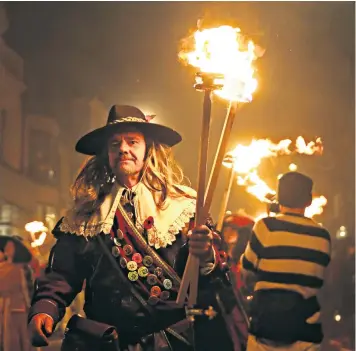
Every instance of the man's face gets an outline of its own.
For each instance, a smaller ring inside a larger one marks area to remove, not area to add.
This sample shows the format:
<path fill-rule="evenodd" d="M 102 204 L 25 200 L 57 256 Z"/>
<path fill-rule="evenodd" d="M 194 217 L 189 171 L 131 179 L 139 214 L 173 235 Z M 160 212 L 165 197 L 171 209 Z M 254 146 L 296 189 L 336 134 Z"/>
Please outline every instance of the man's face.
<path fill-rule="evenodd" d="M 108 155 L 110 167 L 115 175 L 119 178 L 123 176 L 127 176 L 138 175 L 143 168 L 146 150 L 146 145 L 144 137 L 142 133 L 134 129 L 131 129 L 124 132 L 114 134 L 110 139 L 108 143 Z"/>
<path fill-rule="evenodd" d="M 14 242 L 13 243 L 10 239 L 6 244 L 4 248 L 4 252 L 5 256 L 11 259 L 12 260 L 15 255 L 15 250 L 16 250 Z"/>

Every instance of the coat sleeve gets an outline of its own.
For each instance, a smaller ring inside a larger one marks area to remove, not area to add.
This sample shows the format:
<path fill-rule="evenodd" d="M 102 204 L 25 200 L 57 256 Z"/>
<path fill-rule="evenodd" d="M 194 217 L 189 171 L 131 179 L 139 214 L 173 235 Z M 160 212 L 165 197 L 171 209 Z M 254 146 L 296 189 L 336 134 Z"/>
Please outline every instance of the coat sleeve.
<path fill-rule="evenodd" d="M 56 324 L 62 319 L 65 313 L 65 309 L 69 306 L 76 296 L 82 289 L 85 278 L 86 278 L 89 264 L 85 264 L 84 255 L 84 251 L 88 241 L 82 236 L 61 233 L 58 229 L 60 221 L 52 232 L 58 240 L 51 250 L 48 264 L 44 273 L 36 280 L 35 289 L 28 318 L 29 322 L 35 314 L 42 313 L 50 315 Z"/>

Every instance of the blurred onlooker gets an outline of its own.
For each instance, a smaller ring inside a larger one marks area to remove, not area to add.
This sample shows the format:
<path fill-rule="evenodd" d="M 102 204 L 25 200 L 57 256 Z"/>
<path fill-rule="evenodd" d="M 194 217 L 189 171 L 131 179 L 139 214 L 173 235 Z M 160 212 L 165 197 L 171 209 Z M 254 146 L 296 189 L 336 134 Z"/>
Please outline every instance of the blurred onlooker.
<path fill-rule="evenodd" d="M 20 241 L 27 249 L 30 253 L 31 254 L 31 258 L 30 262 L 22 264 L 25 278 L 25 280 L 30 300 L 32 299 L 32 296 L 34 292 L 34 284 L 36 276 L 36 272 L 38 260 L 35 256 L 31 247 L 22 237 L 17 235 L 13 235 L 12 238 L 14 238 Z"/>
<path fill-rule="evenodd" d="M 28 309 L 30 305 L 30 300 L 28 283 L 26 279 L 25 268 L 31 260 L 31 253 L 21 241 L 15 237 L 9 236 L 0 236 L 0 351 L 28 351 L 32 349 L 28 338 L 27 329 L 27 319 Z"/>
<path fill-rule="evenodd" d="M 240 258 L 244 251 L 252 233 L 252 228 L 254 223 L 254 219 L 246 214 L 238 213 L 229 215 L 224 218 L 223 226 L 221 234 L 222 240 L 222 249 L 227 253 L 227 260 L 230 270 L 232 283 L 236 290 L 240 291 L 246 297 L 250 295 L 250 290 L 243 281 L 241 277 Z"/>
<path fill-rule="evenodd" d="M 243 253 L 250 238 L 252 232 L 252 228 L 254 224 L 254 219 L 244 214 L 232 214 L 225 217 L 224 219 L 222 231 L 222 242 L 223 248 L 226 252 L 228 256 L 228 261 L 235 264 L 239 262 L 240 258 Z"/>

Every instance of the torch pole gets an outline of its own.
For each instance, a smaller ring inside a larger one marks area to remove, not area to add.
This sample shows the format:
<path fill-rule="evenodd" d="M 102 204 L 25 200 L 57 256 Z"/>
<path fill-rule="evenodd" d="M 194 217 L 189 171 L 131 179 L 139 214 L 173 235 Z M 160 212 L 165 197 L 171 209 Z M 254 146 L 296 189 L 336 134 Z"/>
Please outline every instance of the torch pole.
<path fill-rule="evenodd" d="M 227 186 L 225 189 L 223 197 L 221 204 L 220 211 L 217 224 L 216 229 L 220 233 L 222 229 L 228 202 L 233 184 L 235 177 L 234 163 L 232 163 L 231 168 L 229 174 L 229 181 Z"/>
<path fill-rule="evenodd" d="M 238 107 L 238 103 L 234 101 L 231 101 L 229 107 L 225 120 L 217 151 L 215 157 L 207 187 L 206 194 L 205 192 L 204 208 L 203 212 L 205 216 L 208 216 L 210 209 L 214 193 L 215 188 L 216 188 L 219 175 L 223 160 L 226 152 L 227 146 L 228 141 L 230 136 L 233 124 Z"/>
<path fill-rule="evenodd" d="M 203 111 L 202 125 L 202 129 L 200 143 L 200 148 L 198 168 L 198 183 L 197 190 L 196 213 L 196 225 L 201 225 L 205 223 L 204 212 L 203 213 L 204 205 L 204 200 L 206 180 L 207 168 L 208 155 L 209 139 L 210 127 L 211 105 L 211 90 L 206 90 L 204 94 Z"/>
<path fill-rule="evenodd" d="M 202 125 L 198 168 L 198 181 L 197 192 L 196 207 L 195 224 L 196 226 L 204 224 L 206 219 L 204 211 L 204 200 L 206 179 L 209 139 L 211 109 L 211 97 L 212 89 L 205 89 L 204 94 Z M 188 307 L 193 307 L 196 303 L 198 286 L 199 268 L 199 259 L 195 256 L 189 254 L 185 269 L 176 301 L 178 305 L 182 306 L 184 302 L 189 287 Z"/>
<path fill-rule="evenodd" d="M 229 174 L 229 183 L 225 189 L 219 216 L 218 221 L 216 228 L 217 232 L 221 232 L 223 227 L 223 223 L 225 216 L 226 211 L 228 202 L 234 182 L 236 175 L 234 168 L 235 164 L 234 160 L 231 164 L 231 168 Z M 235 296 L 235 300 L 240 311 L 247 328 L 249 328 L 249 320 L 246 312 L 242 302 L 243 299 L 240 291 L 234 288 L 233 291 Z M 221 301 L 219 304 L 222 311 L 224 314 L 224 308 L 221 308 Z M 218 297 L 218 303 L 220 298 Z"/>

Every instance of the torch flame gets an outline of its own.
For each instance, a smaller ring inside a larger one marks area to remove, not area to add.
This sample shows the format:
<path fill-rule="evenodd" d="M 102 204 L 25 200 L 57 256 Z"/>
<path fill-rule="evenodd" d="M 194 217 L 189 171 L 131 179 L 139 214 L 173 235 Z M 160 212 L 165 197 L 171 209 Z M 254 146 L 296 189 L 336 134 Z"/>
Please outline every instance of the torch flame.
<path fill-rule="evenodd" d="M 36 247 L 41 246 L 44 242 L 46 238 L 48 229 L 44 224 L 43 222 L 35 221 L 31 222 L 30 222 L 25 225 L 25 230 L 29 232 L 31 234 L 31 238 L 32 240 L 31 245 L 32 247 Z M 39 237 L 37 238 L 35 237 L 35 233 L 41 233 Z"/>
<path fill-rule="evenodd" d="M 25 225 L 25 230 L 31 233 L 41 232 L 43 231 L 47 231 L 48 229 L 49 228 L 45 227 L 43 222 L 35 221 L 31 222 L 30 222 Z"/>
<path fill-rule="evenodd" d="M 270 188 L 258 175 L 256 170 L 254 170 L 244 176 L 242 176 L 238 175 L 237 180 L 238 185 L 245 186 L 247 191 L 248 192 L 253 195 L 258 199 L 263 202 L 268 201 L 268 195 L 275 195 L 275 191 Z"/>
<path fill-rule="evenodd" d="M 308 207 L 306 208 L 305 212 L 305 216 L 311 218 L 312 218 L 317 215 L 319 215 L 323 212 L 323 208 L 327 203 L 327 199 L 323 196 L 317 196 L 319 197 L 314 197 L 312 200 L 312 204 Z M 276 214 L 272 212 L 268 214 L 267 213 L 266 211 L 255 216 L 254 220 L 256 222 L 259 220 L 268 216 L 275 216 Z M 264 199 L 260 199 L 258 200 L 264 201 Z"/>
<path fill-rule="evenodd" d="M 321 138 L 317 138 L 315 142 L 311 141 L 307 145 L 303 137 L 299 136 L 296 141 L 296 144 L 297 152 L 303 154 L 312 155 L 316 153 L 317 153 L 321 154 L 323 151 L 323 147 L 322 143 Z"/>
<path fill-rule="evenodd" d="M 305 215 L 307 217 L 313 218 L 315 215 L 320 215 L 323 211 L 323 207 L 327 204 L 327 200 L 324 196 L 320 196 L 318 197 L 314 197 L 312 200 L 312 204 L 308 207 L 306 208 Z"/>
<path fill-rule="evenodd" d="M 322 153 L 322 143 L 320 138 L 317 138 L 315 142 L 312 141 L 307 144 L 303 137 L 299 136 L 296 140 L 294 150 L 291 149 L 292 144 L 292 140 L 288 139 L 282 140 L 276 144 L 267 139 L 254 140 L 248 145 L 237 145 L 234 150 L 228 153 L 223 165 L 230 168 L 233 166 L 237 176 L 237 184 L 245 187 L 247 191 L 258 199 L 263 202 L 269 202 L 275 196 L 276 192 L 268 186 L 266 182 L 259 177 L 257 169 L 263 158 L 275 157 L 281 155 L 289 155 L 294 153 L 310 155 Z M 322 196 L 313 199 L 312 203 L 306 210 L 306 216 L 311 217 L 322 213 L 327 202 L 326 197 Z M 296 170 L 297 166 L 291 163 L 290 169 Z"/>
<path fill-rule="evenodd" d="M 257 168 L 260 164 L 263 158 L 266 158 L 279 155 L 288 155 L 292 153 L 289 148 L 292 141 L 288 139 L 280 141 L 277 145 L 273 143 L 267 139 L 263 139 L 257 140 L 253 139 L 249 146 L 238 144 L 235 149 L 228 154 L 229 156 L 231 155 L 234 160 L 234 168 L 237 173 L 242 174 L 246 174 Z M 224 165 L 229 166 L 225 162 Z"/>
<path fill-rule="evenodd" d="M 234 28 L 230 26 L 222 26 L 215 28 L 198 30 L 190 37 L 183 41 L 183 50 L 179 53 L 179 57 L 182 61 L 200 69 L 200 72 L 218 74 L 224 77 L 222 81 L 223 87 L 221 90 L 215 90 L 214 93 L 224 99 L 240 102 L 250 102 L 257 87 L 257 81 L 254 76 L 255 70 L 252 63 L 262 54 L 261 50 L 251 41 L 246 41 L 239 28 Z M 194 49 L 190 50 L 193 45 Z"/>
<path fill-rule="evenodd" d="M 31 246 L 33 247 L 37 247 L 43 245 L 43 244 L 45 240 L 47 235 L 46 232 L 42 232 L 39 237 L 40 238 L 38 238 L 31 242 Z"/>

